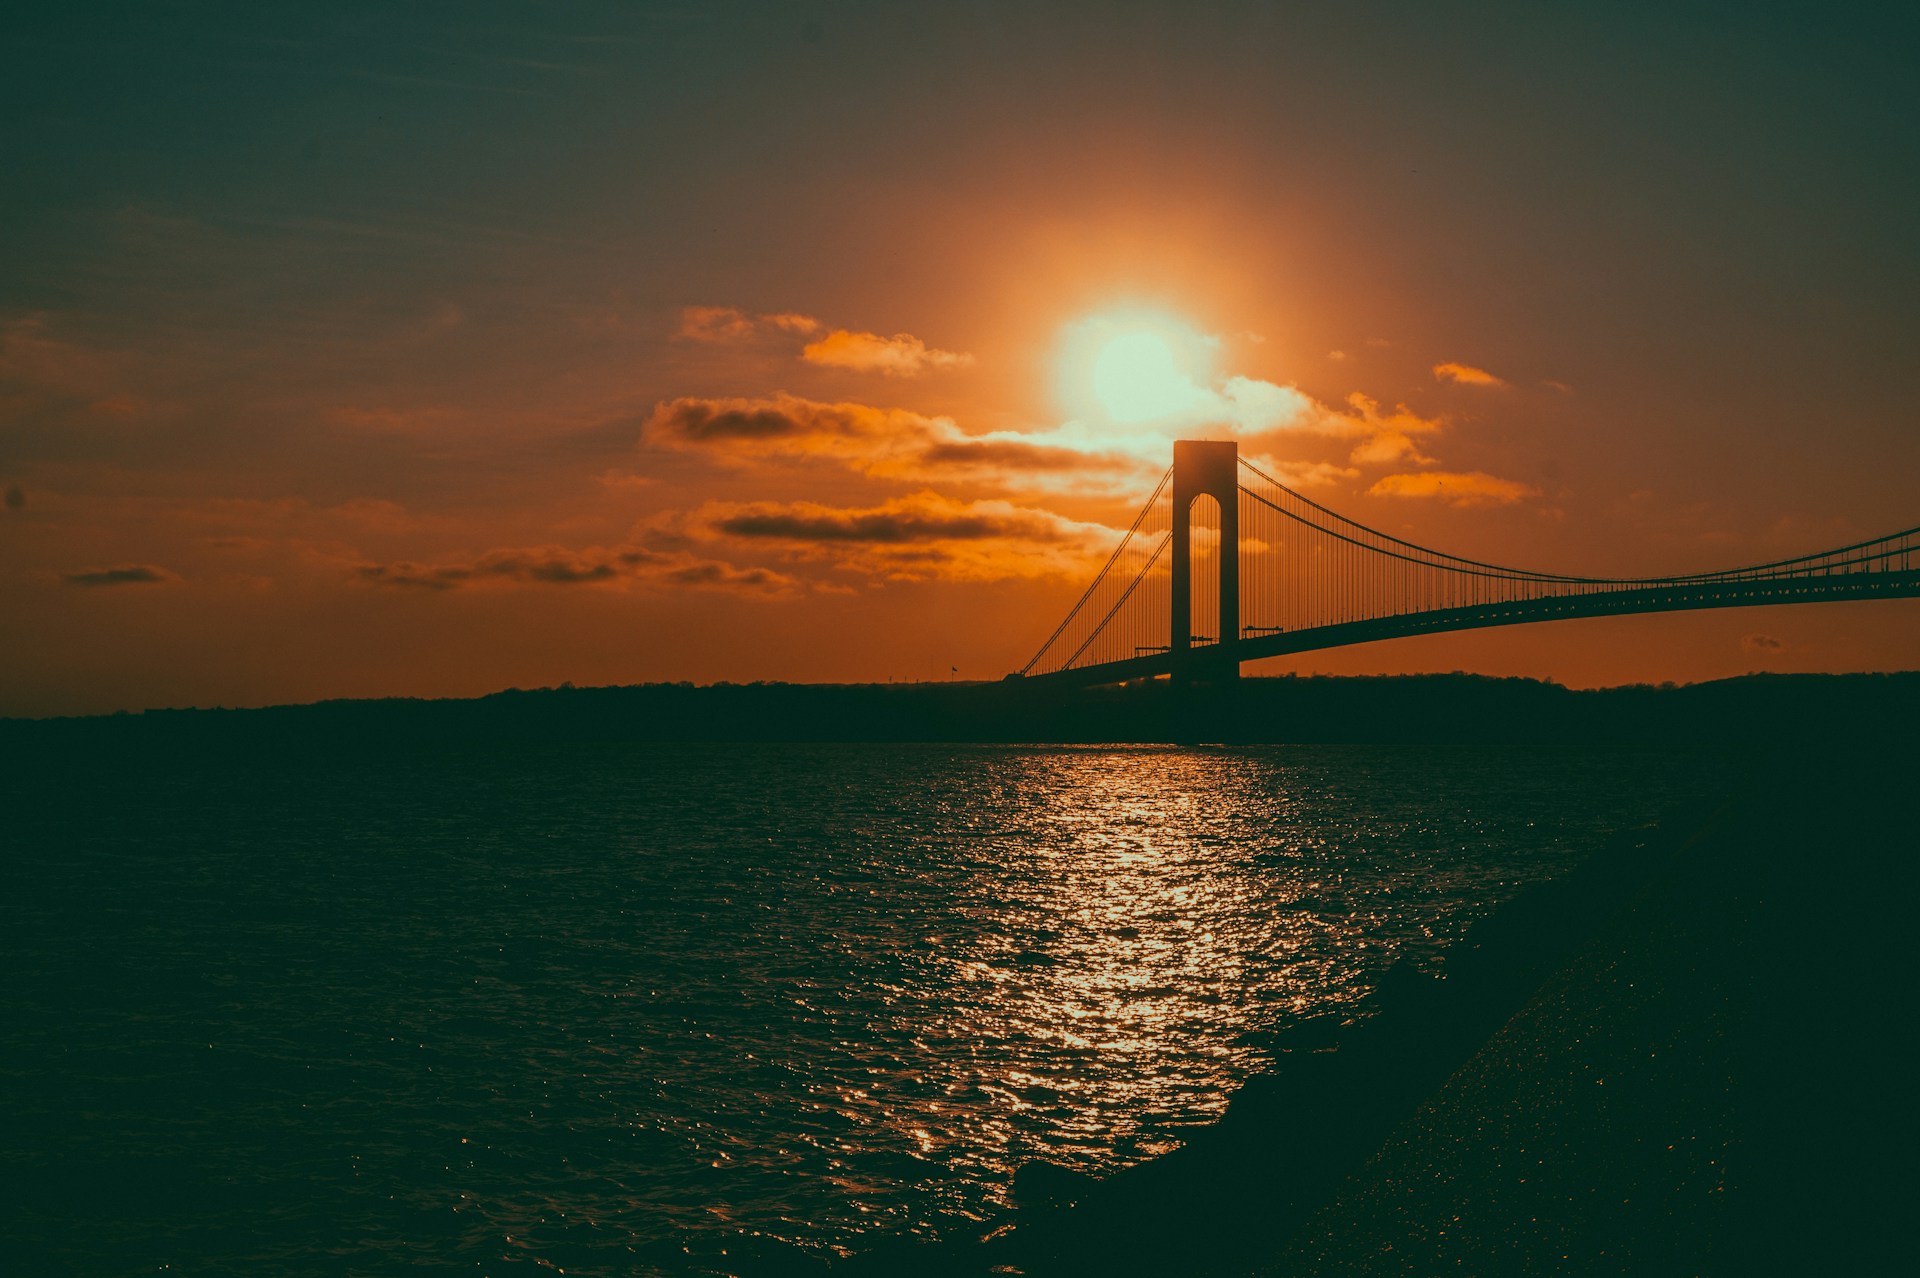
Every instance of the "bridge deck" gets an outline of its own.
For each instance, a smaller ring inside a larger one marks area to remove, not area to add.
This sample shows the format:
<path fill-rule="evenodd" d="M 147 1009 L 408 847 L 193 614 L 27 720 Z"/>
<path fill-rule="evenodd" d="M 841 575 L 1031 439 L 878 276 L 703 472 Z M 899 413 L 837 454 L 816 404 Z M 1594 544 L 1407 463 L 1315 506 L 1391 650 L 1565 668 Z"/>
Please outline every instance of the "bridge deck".
<path fill-rule="evenodd" d="M 1184 652 L 1166 651 L 1025 677 L 1026 682 L 1051 686 L 1088 686 L 1172 674 L 1177 668 L 1242 662 L 1393 638 L 1562 619 L 1741 606 L 1920 597 L 1920 570 L 1813 574 L 1795 577 L 1711 581 L 1595 592 L 1409 613 L 1241 638 L 1235 643 L 1197 646 Z"/>

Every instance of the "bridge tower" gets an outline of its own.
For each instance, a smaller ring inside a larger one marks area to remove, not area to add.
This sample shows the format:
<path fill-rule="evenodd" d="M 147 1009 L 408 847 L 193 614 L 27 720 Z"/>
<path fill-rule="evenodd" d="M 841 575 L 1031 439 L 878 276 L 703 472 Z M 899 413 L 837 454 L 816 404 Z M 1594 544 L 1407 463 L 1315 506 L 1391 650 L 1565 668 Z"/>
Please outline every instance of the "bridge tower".
<path fill-rule="evenodd" d="M 1231 441 L 1180 440 L 1175 442 L 1172 489 L 1171 645 L 1177 678 L 1214 682 L 1238 679 L 1239 603 L 1239 492 L 1237 442 Z M 1192 617 L 1192 505 L 1200 496 L 1212 496 L 1219 509 L 1218 584 L 1218 617 Z M 1194 645 L 1196 620 L 1216 642 Z"/>

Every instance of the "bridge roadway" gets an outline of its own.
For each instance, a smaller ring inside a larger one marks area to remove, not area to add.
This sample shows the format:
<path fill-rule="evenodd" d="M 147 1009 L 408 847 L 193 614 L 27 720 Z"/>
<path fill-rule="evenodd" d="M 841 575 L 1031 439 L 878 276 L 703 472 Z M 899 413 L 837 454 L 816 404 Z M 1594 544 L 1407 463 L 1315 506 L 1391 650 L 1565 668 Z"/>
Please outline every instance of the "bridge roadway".
<path fill-rule="evenodd" d="M 1132 658 L 1018 678 L 1027 686 L 1091 686 L 1171 674 L 1180 668 L 1197 674 L 1252 660 L 1401 637 L 1562 619 L 1743 606 L 1920 597 L 1920 570 L 1845 572 L 1744 580 L 1719 580 L 1629 588 L 1406 613 L 1242 638 L 1234 644 L 1199 644 L 1183 652 L 1159 651 Z"/>

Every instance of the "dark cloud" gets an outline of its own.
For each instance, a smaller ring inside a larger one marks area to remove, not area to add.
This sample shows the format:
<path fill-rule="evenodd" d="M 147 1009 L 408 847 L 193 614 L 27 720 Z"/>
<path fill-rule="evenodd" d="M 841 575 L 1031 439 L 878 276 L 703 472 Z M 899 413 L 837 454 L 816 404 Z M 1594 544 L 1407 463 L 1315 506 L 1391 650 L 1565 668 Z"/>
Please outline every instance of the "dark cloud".
<path fill-rule="evenodd" d="M 402 588 L 440 590 L 452 589 L 473 579 L 472 569 L 454 566 L 424 567 L 402 561 L 391 565 L 368 564 L 358 567 L 354 573 L 359 579 L 371 583 Z"/>
<path fill-rule="evenodd" d="M 679 337 L 702 342 L 731 342 L 744 340 L 769 330 L 797 334 L 811 334 L 819 329 L 821 323 L 813 317 L 793 312 L 750 314 L 738 308 L 722 306 L 689 306 L 682 309 L 678 333 Z"/>
<path fill-rule="evenodd" d="M 968 441 L 934 443 L 920 454 L 919 460 L 929 466 L 978 467 L 1017 471 L 1070 471 L 1087 468 L 1092 463 L 1123 469 L 1132 465 L 1128 459 L 1109 455 L 1096 456 L 1066 448 L 1007 440 Z"/>
<path fill-rule="evenodd" d="M 160 584 L 177 580 L 177 576 L 163 568 L 151 565 L 132 564 L 65 574 L 61 578 L 68 585 L 88 588 L 146 584 Z"/>
<path fill-rule="evenodd" d="M 995 502 L 960 503 L 925 493 L 869 508 L 834 508 L 811 503 L 774 504 L 762 503 L 713 512 L 706 526 L 727 536 L 807 542 L 854 542 L 899 545 L 916 542 L 1002 540 L 1057 542 L 1069 536 L 1064 521 L 1048 513 Z"/>
<path fill-rule="evenodd" d="M 767 398 L 680 398 L 658 404 L 643 427 L 643 440 L 658 447 L 704 452 L 737 464 L 760 458 L 826 458 L 871 476 L 929 481 L 950 478 L 1029 484 L 1034 476 L 1053 473 L 1077 483 L 1097 475 L 1131 474 L 1141 469 L 1137 460 L 1115 453 L 1095 453 L 1013 437 L 978 438 L 964 433 L 952 419 L 850 402 L 822 403 L 784 394 Z"/>
<path fill-rule="evenodd" d="M 890 437 L 915 442 L 936 432 L 937 421 L 905 410 L 887 410 L 854 403 L 828 404 L 783 395 L 760 399 L 713 399 L 684 397 L 659 404 L 643 430 L 649 440 L 670 445 L 719 447 L 742 444 L 755 451 L 842 453 L 846 441 L 870 441 Z"/>
<path fill-rule="evenodd" d="M 991 581 L 1049 576 L 1076 577 L 1085 573 L 1099 547 L 1110 548 L 1115 531 L 1099 525 L 1078 523 L 1047 511 L 996 501 L 959 502 L 927 491 L 864 508 L 831 507 L 814 503 L 709 503 L 686 519 L 687 529 L 697 538 L 725 538 L 769 545 L 795 560 L 829 563 L 839 569 L 887 579 Z"/>
<path fill-rule="evenodd" d="M 4 501 L 5 508 L 9 510 L 19 510 L 24 508 L 26 504 L 26 494 L 19 486 L 10 486 L 5 490 Z"/>
<path fill-rule="evenodd" d="M 661 578 L 677 586 L 720 588 L 736 587 L 771 592 L 784 591 L 793 585 L 792 579 L 767 569 L 755 567 L 742 568 L 716 561 L 706 560 L 691 563 L 665 571 Z"/>
<path fill-rule="evenodd" d="M 1741 646 L 1744 651 L 1751 653 L 1778 654 L 1786 649 L 1784 642 L 1773 636 L 1761 633 L 1745 635 L 1741 640 Z"/>
<path fill-rule="evenodd" d="M 421 565 L 406 561 L 383 564 L 360 564 L 353 574 L 364 583 L 401 589 L 444 591 L 485 584 L 570 586 L 574 585 L 655 584 L 726 589 L 765 594 L 784 592 L 794 585 L 793 580 L 779 573 L 635 547 L 591 547 L 580 550 L 552 546 L 494 550 L 470 562 Z"/>

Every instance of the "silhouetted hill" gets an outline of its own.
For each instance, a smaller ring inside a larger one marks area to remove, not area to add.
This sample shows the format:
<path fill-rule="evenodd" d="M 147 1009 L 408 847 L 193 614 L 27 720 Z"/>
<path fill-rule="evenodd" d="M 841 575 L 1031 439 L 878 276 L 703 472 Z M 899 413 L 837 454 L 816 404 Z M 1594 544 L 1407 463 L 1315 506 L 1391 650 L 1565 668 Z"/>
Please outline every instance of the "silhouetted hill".
<path fill-rule="evenodd" d="M 1124 742 L 1347 743 L 1376 742 L 1707 744 L 1843 742 L 1854 746 L 1907 741 L 1920 712 L 1920 672 L 1847 675 L 1753 675 L 1710 683 L 1575 690 L 1536 680 L 1465 675 L 1249 678 L 1224 688 L 1178 689 L 1164 682 L 1107 688 L 1052 690 L 1018 684 L 665 684 L 505 691 L 471 700 L 345 700 L 247 710 L 189 709 L 49 720 L 0 720 L 0 746 L 29 751 L 57 748 L 230 748 L 247 752 L 515 745 L 557 741 L 916 741 L 1074 743 Z"/>

